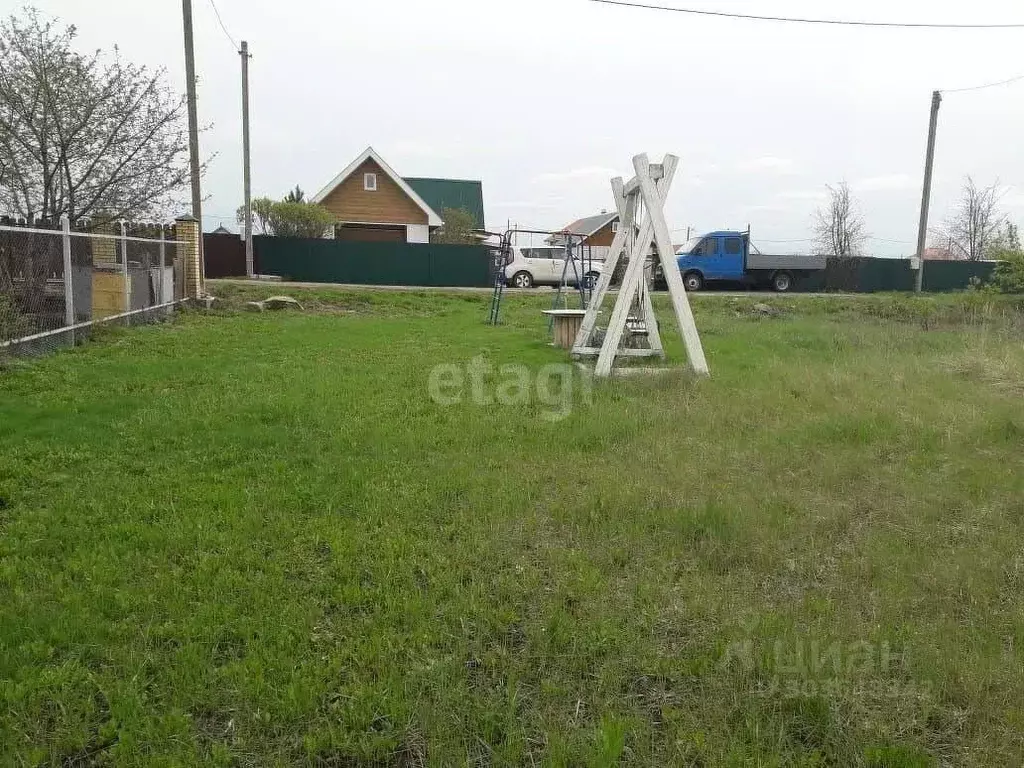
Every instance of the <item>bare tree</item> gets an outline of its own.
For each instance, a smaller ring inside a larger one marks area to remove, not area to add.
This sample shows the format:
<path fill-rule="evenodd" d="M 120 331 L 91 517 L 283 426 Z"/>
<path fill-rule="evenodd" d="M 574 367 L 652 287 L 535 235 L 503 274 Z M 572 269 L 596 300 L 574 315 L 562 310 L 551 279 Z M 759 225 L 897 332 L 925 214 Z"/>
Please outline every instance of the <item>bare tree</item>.
<path fill-rule="evenodd" d="M 854 257 L 862 254 L 867 235 L 865 224 L 848 184 L 844 181 L 835 186 L 828 185 L 829 197 L 828 203 L 814 213 L 814 224 L 815 244 L 824 254 L 843 259 Z"/>
<path fill-rule="evenodd" d="M 975 261 L 985 258 L 988 250 L 996 238 L 1007 217 L 1000 211 L 999 206 L 1004 193 L 1000 188 L 998 180 L 988 187 L 979 188 L 969 175 L 964 182 L 961 199 L 956 210 L 946 221 L 946 235 L 953 248 L 963 254 L 965 258 Z"/>
<path fill-rule="evenodd" d="M 115 51 L 111 58 L 97 52 L 84 56 L 72 48 L 76 33 L 74 26 L 61 27 L 28 8 L 22 18 L 12 16 L 0 24 L 0 214 L 18 215 L 32 221 L 39 219 L 53 222 L 66 213 L 71 218 L 136 218 L 161 215 L 188 183 L 187 135 L 183 119 L 183 99 L 167 88 L 164 71 L 153 71 L 122 62 Z"/>

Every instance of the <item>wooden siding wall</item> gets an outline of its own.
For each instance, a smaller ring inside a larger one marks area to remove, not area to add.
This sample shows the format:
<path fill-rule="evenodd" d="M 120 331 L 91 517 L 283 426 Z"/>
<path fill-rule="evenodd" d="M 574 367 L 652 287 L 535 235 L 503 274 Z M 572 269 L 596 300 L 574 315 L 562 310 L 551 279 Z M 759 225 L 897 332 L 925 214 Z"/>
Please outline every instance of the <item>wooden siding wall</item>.
<path fill-rule="evenodd" d="M 601 246 L 608 247 L 612 245 L 615 233 L 612 230 L 612 222 L 610 222 L 603 227 L 588 238 L 586 244 L 593 246 Z"/>
<path fill-rule="evenodd" d="M 428 224 L 428 216 L 372 159 L 368 159 L 350 176 L 323 200 L 322 205 L 332 212 L 340 221 L 347 222 L 398 224 Z M 377 177 L 377 191 L 364 190 L 364 173 L 375 173 Z"/>

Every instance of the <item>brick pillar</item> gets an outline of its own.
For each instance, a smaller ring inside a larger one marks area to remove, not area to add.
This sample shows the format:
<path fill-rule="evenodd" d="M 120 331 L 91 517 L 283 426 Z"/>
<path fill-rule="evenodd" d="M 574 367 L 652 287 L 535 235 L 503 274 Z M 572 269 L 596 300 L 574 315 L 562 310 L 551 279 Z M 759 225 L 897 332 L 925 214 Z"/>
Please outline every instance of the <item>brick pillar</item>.
<path fill-rule="evenodd" d="M 205 295 L 204 276 L 202 270 L 200 258 L 200 229 L 198 220 L 187 214 L 176 219 L 176 238 L 179 242 L 178 248 L 181 249 L 184 270 L 184 297 L 197 299 Z"/>
<path fill-rule="evenodd" d="M 118 257 L 118 241 L 104 237 L 91 239 L 93 264 L 97 266 L 115 268 Z M 108 222 L 95 226 L 94 230 L 97 234 L 117 236 L 121 234 L 119 224 L 112 222 Z"/>

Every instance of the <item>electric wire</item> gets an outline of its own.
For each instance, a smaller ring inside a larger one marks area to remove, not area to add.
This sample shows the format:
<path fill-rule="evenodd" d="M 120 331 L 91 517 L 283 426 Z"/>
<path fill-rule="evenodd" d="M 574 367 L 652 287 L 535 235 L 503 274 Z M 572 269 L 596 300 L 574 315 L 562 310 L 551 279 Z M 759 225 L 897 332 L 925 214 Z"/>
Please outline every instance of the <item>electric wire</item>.
<path fill-rule="evenodd" d="M 891 22 L 810 18 L 746 14 L 731 12 L 668 6 L 622 0 L 588 0 L 591 2 L 625 7 L 665 11 L 696 15 L 749 20 L 809 24 L 887 28 L 947 29 L 1011 29 L 1024 28 L 1024 23 L 947 23 L 925 22 Z"/>

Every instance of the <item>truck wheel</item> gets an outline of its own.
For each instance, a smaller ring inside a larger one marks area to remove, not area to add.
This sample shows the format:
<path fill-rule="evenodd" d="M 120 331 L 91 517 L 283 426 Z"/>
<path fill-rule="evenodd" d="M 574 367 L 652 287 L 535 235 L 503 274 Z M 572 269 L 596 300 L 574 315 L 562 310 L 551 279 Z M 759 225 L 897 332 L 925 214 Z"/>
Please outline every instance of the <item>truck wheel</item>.
<path fill-rule="evenodd" d="M 689 272 L 684 275 L 683 281 L 685 289 L 690 292 L 697 292 L 703 289 L 704 285 L 704 280 L 702 276 L 699 272 Z"/>
<path fill-rule="evenodd" d="M 792 276 L 787 272 L 781 271 L 775 273 L 772 278 L 772 287 L 775 292 L 783 293 L 791 290 L 793 282 Z"/>
<path fill-rule="evenodd" d="M 600 278 L 600 273 L 596 272 L 589 272 L 584 277 L 584 288 L 591 291 L 595 289 Z"/>
<path fill-rule="evenodd" d="M 512 285 L 517 288 L 530 288 L 533 284 L 532 276 L 527 272 L 517 272 L 512 279 Z"/>

